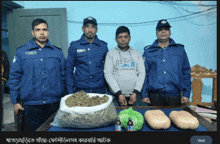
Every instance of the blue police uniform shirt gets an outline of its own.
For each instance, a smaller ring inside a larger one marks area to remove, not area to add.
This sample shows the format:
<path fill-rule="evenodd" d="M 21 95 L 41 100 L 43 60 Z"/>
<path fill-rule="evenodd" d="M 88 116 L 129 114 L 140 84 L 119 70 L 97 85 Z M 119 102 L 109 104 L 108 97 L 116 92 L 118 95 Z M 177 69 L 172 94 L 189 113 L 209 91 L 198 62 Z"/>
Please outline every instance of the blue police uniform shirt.
<path fill-rule="evenodd" d="M 60 101 L 62 95 L 64 91 L 65 79 L 65 59 L 63 53 L 61 49 L 52 45 L 48 40 L 47 44 L 42 48 L 36 44 L 33 37 L 27 44 L 20 47 L 16 50 L 15 55 L 11 63 L 10 75 L 9 82 L 10 92 L 10 96 L 12 104 L 18 103 L 19 95 L 21 100 L 23 101 L 25 105 L 39 105 L 57 102 Z"/>
<path fill-rule="evenodd" d="M 141 94 L 141 97 L 144 98 L 148 97 L 148 92 L 150 91 L 154 92 L 156 91 L 160 91 L 166 93 L 172 93 L 174 97 L 175 96 L 179 95 L 180 91 L 182 91 L 184 96 L 188 98 L 190 97 L 191 85 L 191 73 L 190 75 L 191 70 L 187 55 L 186 53 L 183 45 L 175 43 L 175 42 L 171 37 L 170 39 L 170 43 L 167 47 L 163 49 L 159 46 L 158 45 L 158 40 L 155 40 L 153 44 L 146 47 L 145 48 L 143 56 L 145 58 L 146 76 L 143 86 Z"/>
<path fill-rule="evenodd" d="M 69 93 L 73 93 L 74 91 L 74 87 L 85 89 L 104 88 L 106 84 L 104 77 L 104 63 L 105 57 L 108 51 L 107 43 L 103 41 L 99 40 L 97 36 L 95 36 L 95 40 L 91 43 L 90 43 L 85 39 L 84 34 L 83 34 L 80 39 L 76 41 L 71 43 L 70 46 L 68 50 L 68 54 L 66 63 L 66 67 L 67 71 L 66 72 L 67 88 Z"/>

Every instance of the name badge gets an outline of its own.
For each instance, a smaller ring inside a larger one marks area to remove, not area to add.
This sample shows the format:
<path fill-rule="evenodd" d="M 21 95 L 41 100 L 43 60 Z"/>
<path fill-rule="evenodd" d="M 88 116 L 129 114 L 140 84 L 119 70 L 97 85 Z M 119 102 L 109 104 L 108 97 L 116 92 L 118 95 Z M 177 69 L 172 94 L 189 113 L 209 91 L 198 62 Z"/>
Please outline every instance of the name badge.
<path fill-rule="evenodd" d="M 29 52 L 25 52 L 26 55 L 33 55 L 37 54 L 37 51 L 33 51 Z"/>
<path fill-rule="evenodd" d="M 77 53 L 86 52 L 86 49 L 77 49 Z"/>

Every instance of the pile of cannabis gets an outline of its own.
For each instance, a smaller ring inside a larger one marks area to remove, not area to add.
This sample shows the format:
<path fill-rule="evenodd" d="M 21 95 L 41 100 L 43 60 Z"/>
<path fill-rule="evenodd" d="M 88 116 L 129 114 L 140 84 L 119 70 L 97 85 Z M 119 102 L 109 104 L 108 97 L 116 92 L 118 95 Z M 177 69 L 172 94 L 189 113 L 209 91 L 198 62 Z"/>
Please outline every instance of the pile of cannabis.
<path fill-rule="evenodd" d="M 77 92 L 72 95 L 71 96 L 67 98 L 65 102 L 66 106 L 70 107 L 77 106 L 87 107 L 99 105 L 105 103 L 109 100 L 109 97 L 106 95 L 105 95 L 102 97 L 97 96 L 99 95 L 95 96 L 89 97 L 86 92 L 82 91 L 78 92 Z"/>

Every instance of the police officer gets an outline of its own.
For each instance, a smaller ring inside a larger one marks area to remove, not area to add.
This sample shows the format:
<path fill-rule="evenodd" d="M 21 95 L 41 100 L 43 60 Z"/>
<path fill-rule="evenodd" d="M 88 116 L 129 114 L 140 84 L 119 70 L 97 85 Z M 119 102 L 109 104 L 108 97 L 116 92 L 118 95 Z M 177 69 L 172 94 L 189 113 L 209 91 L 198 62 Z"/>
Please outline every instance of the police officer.
<path fill-rule="evenodd" d="M 143 57 L 145 58 L 146 76 L 141 95 L 143 102 L 150 104 L 153 106 L 178 106 L 189 101 L 190 94 L 191 88 L 191 78 L 190 71 L 191 71 L 189 63 L 186 52 L 185 53 L 184 45 L 175 43 L 175 42 L 171 37 L 170 39 L 171 34 L 170 27 L 171 27 L 167 20 L 163 19 L 158 22 L 156 29 L 156 34 L 157 38 L 152 45 L 146 46 L 144 52 Z"/>
<path fill-rule="evenodd" d="M 59 104 L 64 91 L 65 77 L 65 59 L 61 49 L 51 44 L 48 39 L 49 34 L 48 25 L 46 21 L 42 19 L 35 19 L 32 23 L 32 32 L 33 38 L 26 44 L 20 47 L 16 50 L 15 55 L 12 61 L 9 80 L 10 94 L 11 101 L 14 106 L 15 114 L 18 114 L 19 110 L 24 111 L 25 123 L 25 131 L 34 131 L 47 119 L 55 112 L 59 109 Z M 23 100 L 24 107 L 22 107 L 18 100 L 19 100 L 19 95 L 22 102 Z"/>
<path fill-rule="evenodd" d="M 79 40 L 71 42 L 70 46 L 68 50 L 68 53 L 66 65 L 67 73 L 66 71 L 67 85 L 68 93 L 72 93 L 77 92 L 82 90 L 88 93 L 106 93 L 106 89 L 105 87 L 106 83 L 104 77 L 104 63 L 105 57 L 108 51 L 107 43 L 101 40 L 99 40 L 96 34 L 98 30 L 97 26 L 97 22 L 95 18 L 91 17 L 88 17 L 83 20 L 83 24 L 82 28 L 83 34 Z"/>

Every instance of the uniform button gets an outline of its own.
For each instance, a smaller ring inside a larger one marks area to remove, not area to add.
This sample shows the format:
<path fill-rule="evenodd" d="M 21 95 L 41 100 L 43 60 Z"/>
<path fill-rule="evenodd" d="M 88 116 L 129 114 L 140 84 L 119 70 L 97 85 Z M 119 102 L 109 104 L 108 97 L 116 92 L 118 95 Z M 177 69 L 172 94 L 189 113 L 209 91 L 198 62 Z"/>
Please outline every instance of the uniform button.
<path fill-rule="evenodd" d="M 44 74 L 43 71 L 42 74 Z"/>
<path fill-rule="evenodd" d="M 90 50 L 90 48 L 87 49 Z"/>
<path fill-rule="evenodd" d="M 164 71 L 164 74 L 166 74 L 166 71 Z"/>
<path fill-rule="evenodd" d="M 42 102 L 45 103 L 45 101 Z"/>
<path fill-rule="evenodd" d="M 165 59 L 163 59 L 163 62 L 165 62 Z"/>
<path fill-rule="evenodd" d="M 89 77 L 92 78 L 92 76 Z"/>
<path fill-rule="evenodd" d="M 45 86 L 41 87 L 44 88 L 44 87 Z"/>
<path fill-rule="evenodd" d="M 91 64 L 91 62 L 88 63 Z"/>
<path fill-rule="evenodd" d="M 41 48 L 38 49 L 41 51 Z"/>
<path fill-rule="evenodd" d="M 43 59 L 39 59 L 42 61 L 43 61 Z"/>
<path fill-rule="evenodd" d="M 167 86 L 167 84 L 164 85 Z"/>

